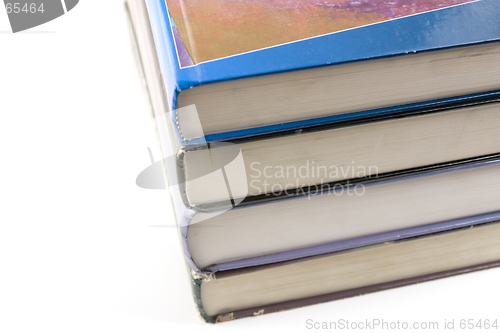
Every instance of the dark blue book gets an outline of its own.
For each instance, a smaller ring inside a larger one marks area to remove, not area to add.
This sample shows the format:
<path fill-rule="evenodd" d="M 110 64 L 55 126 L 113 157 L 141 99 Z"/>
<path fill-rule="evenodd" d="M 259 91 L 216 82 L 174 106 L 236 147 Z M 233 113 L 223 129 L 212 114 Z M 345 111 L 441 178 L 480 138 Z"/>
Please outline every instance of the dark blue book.
<path fill-rule="evenodd" d="M 214 142 L 328 124 L 377 115 L 394 113 L 474 99 L 500 93 L 500 44 L 496 43 L 500 38 L 500 3 L 495 0 L 326 0 L 322 1 L 304 0 L 147 0 L 147 8 L 160 65 L 160 70 L 170 111 L 170 119 L 175 126 L 176 136 L 181 143 Z"/>

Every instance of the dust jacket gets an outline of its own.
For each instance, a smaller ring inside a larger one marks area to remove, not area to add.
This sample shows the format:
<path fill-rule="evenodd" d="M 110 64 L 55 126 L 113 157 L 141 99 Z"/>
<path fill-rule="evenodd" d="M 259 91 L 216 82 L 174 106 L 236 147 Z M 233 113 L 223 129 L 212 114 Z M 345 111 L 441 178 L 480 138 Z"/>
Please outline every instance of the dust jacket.
<path fill-rule="evenodd" d="M 354 0 L 184 0 L 146 0 L 148 12 L 171 114 L 172 121 L 176 123 L 177 97 L 181 91 L 212 83 L 256 76 L 393 56 L 417 53 L 500 40 L 500 3 L 496 0 Z M 222 141 L 344 121 L 357 118 L 443 104 L 476 98 L 476 95 L 451 97 L 447 99 L 325 117 L 206 135 L 203 142 Z M 198 144 L 197 138 L 184 138 L 177 130 L 177 137 L 182 144 Z M 496 94 L 500 91 L 480 95 Z"/>

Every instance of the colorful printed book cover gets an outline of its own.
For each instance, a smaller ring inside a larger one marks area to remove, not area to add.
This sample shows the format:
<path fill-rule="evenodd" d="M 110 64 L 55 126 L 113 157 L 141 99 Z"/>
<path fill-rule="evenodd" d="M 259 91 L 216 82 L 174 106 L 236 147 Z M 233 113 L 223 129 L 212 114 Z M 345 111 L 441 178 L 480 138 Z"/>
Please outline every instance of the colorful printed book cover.
<path fill-rule="evenodd" d="M 478 0 L 166 0 L 168 9 L 179 34 L 194 64 L 223 58 L 288 43 L 377 23 L 473 2 Z M 185 58 L 184 48 L 180 47 L 179 59 Z M 185 64 L 189 65 L 191 61 L 187 60 Z"/>

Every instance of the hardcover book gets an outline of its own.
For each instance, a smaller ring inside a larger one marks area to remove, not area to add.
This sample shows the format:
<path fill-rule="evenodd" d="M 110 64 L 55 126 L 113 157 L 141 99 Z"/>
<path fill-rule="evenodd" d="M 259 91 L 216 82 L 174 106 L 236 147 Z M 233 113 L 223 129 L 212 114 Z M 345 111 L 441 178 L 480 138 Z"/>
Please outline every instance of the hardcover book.
<path fill-rule="evenodd" d="M 160 70 L 177 139 L 183 143 L 212 142 L 339 122 L 374 115 L 406 111 L 421 107 L 472 99 L 483 93 L 498 94 L 500 89 L 500 43 L 500 3 L 495 0 L 356 0 L 242 0 L 146 0 L 148 14 L 141 25 L 150 23 L 160 63 Z M 195 105 L 203 132 L 193 130 L 189 114 L 184 109 Z"/>
<path fill-rule="evenodd" d="M 217 273 L 203 277 L 193 273 L 193 291 L 200 314 L 208 322 L 221 322 L 246 317 L 256 316 L 318 303 L 336 300 L 456 275 L 500 266 L 500 248 L 498 240 L 500 233 L 500 224 L 496 222 L 483 225 L 392 242 L 381 243 L 371 246 L 326 255 L 243 269 Z"/>

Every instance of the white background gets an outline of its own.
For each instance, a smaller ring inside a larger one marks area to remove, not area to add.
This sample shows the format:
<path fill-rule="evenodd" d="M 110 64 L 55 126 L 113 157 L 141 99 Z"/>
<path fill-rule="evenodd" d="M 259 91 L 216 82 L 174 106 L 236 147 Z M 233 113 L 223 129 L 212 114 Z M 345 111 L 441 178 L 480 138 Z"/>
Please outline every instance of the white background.
<path fill-rule="evenodd" d="M 318 321 L 381 319 L 388 321 L 438 321 L 442 329 L 444 321 L 455 319 L 456 329 L 460 319 L 500 319 L 499 283 L 500 269 L 495 269 L 339 301 L 217 325 L 204 324 L 198 317 L 191 297 L 190 282 L 175 228 L 151 227 L 173 223 L 173 214 L 167 192 L 141 189 L 135 185 L 135 177 L 150 164 L 147 148 L 156 145 L 148 114 L 148 106 L 139 81 L 128 38 L 122 1 L 82 0 L 71 12 L 53 21 L 23 33 L 12 35 L 5 11 L 0 7 L 0 146 L 0 332 L 168 332 L 191 330 L 250 331 L 271 330 L 306 331 L 306 319 Z"/>

